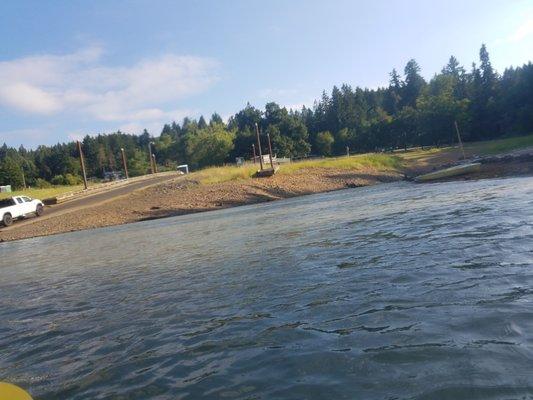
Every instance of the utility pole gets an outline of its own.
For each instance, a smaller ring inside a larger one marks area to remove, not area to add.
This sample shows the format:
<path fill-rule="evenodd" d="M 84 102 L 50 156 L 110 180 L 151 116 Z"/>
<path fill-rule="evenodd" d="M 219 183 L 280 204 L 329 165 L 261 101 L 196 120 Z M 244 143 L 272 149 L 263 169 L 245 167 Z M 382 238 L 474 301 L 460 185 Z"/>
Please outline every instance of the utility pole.
<path fill-rule="evenodd" d="M 461 138 L 458 126 L 456 119 L 454 122 L 457 135 L 459 144 L 463 157 L 463 159 L 466 159 L 466 155 L 465 154 L 464 149 Z"/>
<path fill-rule="evenodd" d="M 156 173 L 158 172 L 157 167 L 156 161 L 156 157 L 155 154 L 152 154 L 153 168 L 153 169 L 155 172 Z"/>
<path fill-rule="evenodd" d="M 23 168 L 21 168 L 22 176 L 23 185 L 23 189 L 27 189 L 26 183 L 25 176 Z"/>
<path fill-rule="evenodd" d="M 269 148 L 269 154 L 270 162 L 272 170 L 274 170 L 273 160 L 272 153 L 271 141 L 269 133 L 267 133 L 268 142 Z"/>
<path fill-rule="evenodd" d="M 252 144 L 253 156 L 253 163 L 256 164 L 256 157 L 255 144 Z"/>
<path fill-rule="evenodd" d="M 121 148 L 121 153 L 123 166 L 125 174 L 125 178 L 128 179 L 129 179 L 129 177 L 127 165 L 126 157 L 125 153 L 124 148 Z"/>
<path fill-rule="evenodd" d="M 155 168 L 154 168 L 152 148 L 151 149 L 152 142 L 149 142 L 148 145 L 149 153 L 149 157 L 151 172 L 151 174 L 154 174 L 155 172 Z"/>
<path fill-rule="evenodd" d="M 86 173 L 84 161 L 84 158 L 81 146 L 81 144 L 78 140 L 77 142 L 77 147 L 80 159 L 80 164 L 82 171 L 82 173 L 84 184 L 85 191 L 88 187 Z"/>
<path fill-rule="evenodd" d="M 260 169 L 263 170 L 263 165 L 262 152 L 260 138 L 258 125 L 259 124 L 255 123 L 256 133 L 258 145 L 259 158 L 260 164 Z"/>

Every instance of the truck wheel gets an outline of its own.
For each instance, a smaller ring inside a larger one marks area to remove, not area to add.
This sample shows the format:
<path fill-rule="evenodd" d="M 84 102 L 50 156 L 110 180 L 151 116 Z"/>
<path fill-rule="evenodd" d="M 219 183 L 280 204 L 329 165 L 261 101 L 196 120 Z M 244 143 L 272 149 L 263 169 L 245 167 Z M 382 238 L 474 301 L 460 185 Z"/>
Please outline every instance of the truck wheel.
<path fill-rule="evenodd" d="M 36 213 L 35 211 L 36 216 L 41 216 L 43 214 L 44 210 L 43 206 L 40 204 L 38 204 L 36 208 Z"/>
<path fill-rule="evenodd" d="M 10 226 L 13 222 L 13 220 L 11 214 L 7 213 L 3 215 L 2 221 L 5 227 Z"/>

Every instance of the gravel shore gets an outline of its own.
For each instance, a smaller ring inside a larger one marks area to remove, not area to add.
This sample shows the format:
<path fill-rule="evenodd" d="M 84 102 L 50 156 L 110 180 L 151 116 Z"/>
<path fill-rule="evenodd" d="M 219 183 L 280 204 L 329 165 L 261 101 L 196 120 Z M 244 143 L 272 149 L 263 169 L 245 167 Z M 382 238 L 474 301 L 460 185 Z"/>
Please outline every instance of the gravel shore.
<path fill-rule="evenodd" d="M 400 180 L 404 176 L 396 172 L 386 172 L 369 169 L 355 171 L 340 169 L 324 169 L 314 168 L 307 170 L 303 169 L 291 174 L 278 174 L 269 178 L 261 178 L 202 185 L 193 179 L 185 178 L 178 178 L 161 184 L 137 191 L 99 205 L 71 212 L 10 229 L 0 233 L 0 241 L 7 241 L 122 224 L 145 220 L 174 216 L 275 200 L 303 195 Z"/>

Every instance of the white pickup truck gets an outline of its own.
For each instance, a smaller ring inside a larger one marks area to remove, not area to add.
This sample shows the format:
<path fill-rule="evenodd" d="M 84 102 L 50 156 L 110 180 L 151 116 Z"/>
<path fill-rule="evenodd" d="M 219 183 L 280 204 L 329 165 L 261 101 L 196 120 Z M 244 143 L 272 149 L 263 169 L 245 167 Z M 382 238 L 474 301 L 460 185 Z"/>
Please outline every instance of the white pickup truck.
<path fill-rule="evenodd" d="M 44 204 L 39 200 L 24 196 L 13 196 L 12 198 L 0 199 L 0 220 L 5 227 L 11 225 L 14 219 L 23 218 L 29 215 L 34 214 L 38 216 L 42 215 L 44 211 Z"/>

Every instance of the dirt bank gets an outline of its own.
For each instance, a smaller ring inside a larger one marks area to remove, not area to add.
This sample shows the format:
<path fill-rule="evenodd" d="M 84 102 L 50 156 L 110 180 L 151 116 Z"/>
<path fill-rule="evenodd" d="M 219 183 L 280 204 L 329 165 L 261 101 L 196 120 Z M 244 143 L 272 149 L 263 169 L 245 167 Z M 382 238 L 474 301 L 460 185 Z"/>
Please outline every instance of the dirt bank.
<path fill-rule="evenodd" d="M 315 193 L 324 192 L 346 188 L 371 185 L 382 182 L 389 182 L 402 179 L 403 175 L 393 171 L 380 171 L 369 169 L 353 171 L 342 169 L 303 169 L 287 175 L 279 174 L 269 178 L 251 179 L 203 185 L 192 179 L 179 178 L 126 195 L 99 205 L 63 214 L 30 224 L 15 227 L 0 233 L 0 240 L 13 240 L 127 223 L 244 205 Z"/>

